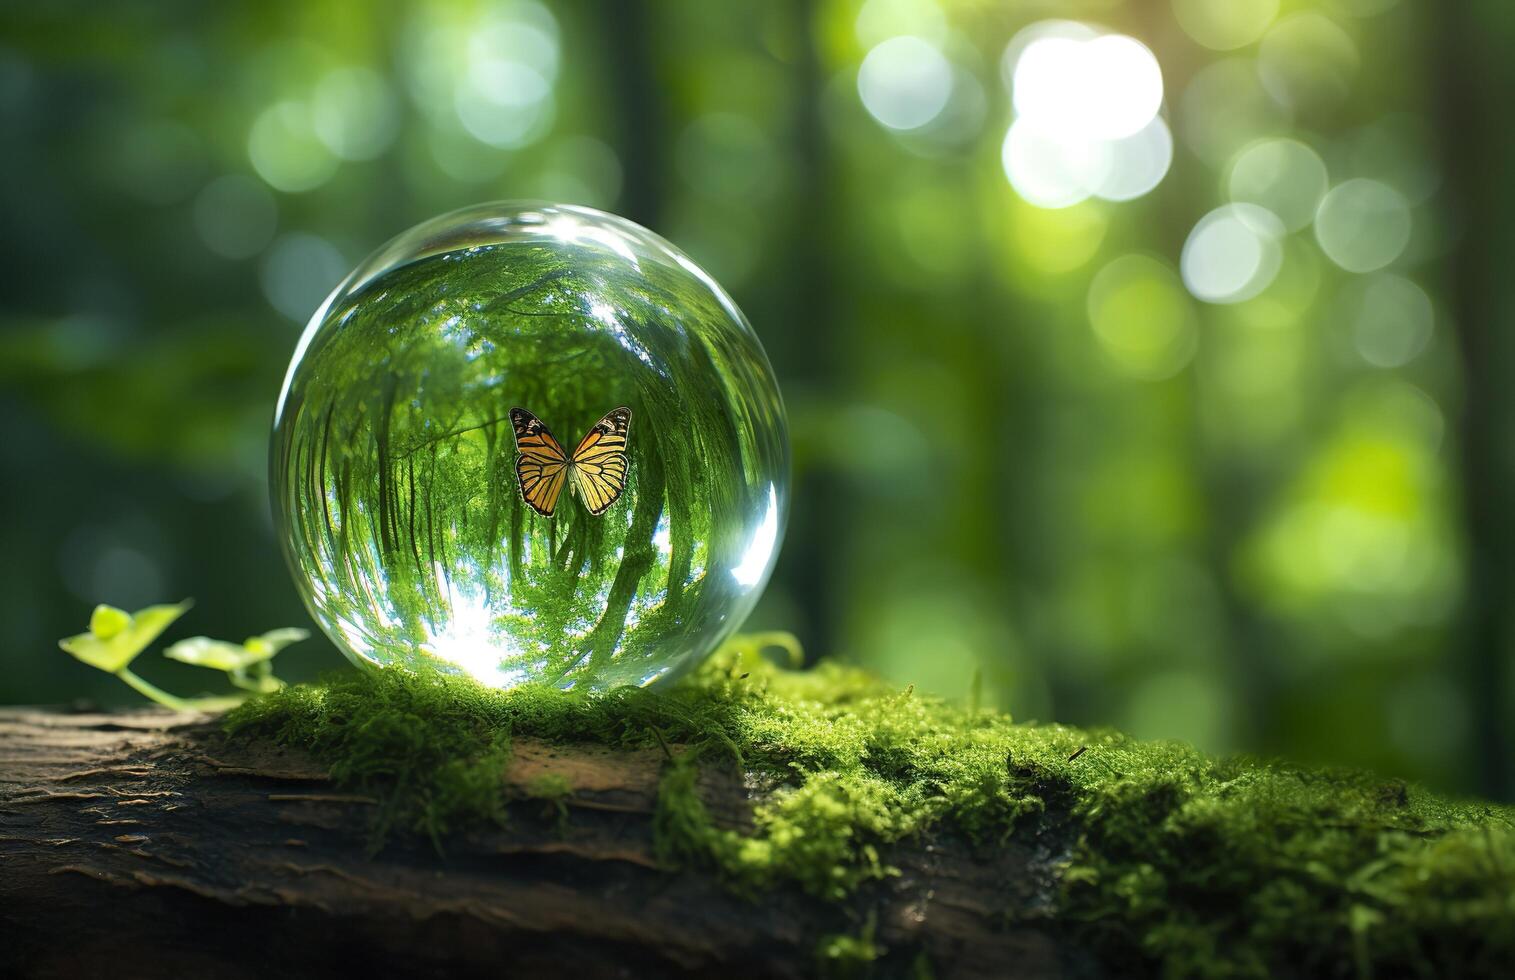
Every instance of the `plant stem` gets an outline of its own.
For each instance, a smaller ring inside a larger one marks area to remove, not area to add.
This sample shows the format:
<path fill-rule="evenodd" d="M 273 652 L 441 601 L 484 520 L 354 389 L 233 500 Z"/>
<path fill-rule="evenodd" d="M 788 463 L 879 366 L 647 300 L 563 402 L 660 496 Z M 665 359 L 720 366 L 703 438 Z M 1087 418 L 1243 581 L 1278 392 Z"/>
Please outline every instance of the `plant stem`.
<path fill-rule="evenodd" d="M 116 676 L 140 693 L 157 703 L 176 710 L 185 711 L 201 710 L 192 703 L 177 697 L 155 686 L 136 675 L 127 668 L 124 667 L 115 672 Z"/>

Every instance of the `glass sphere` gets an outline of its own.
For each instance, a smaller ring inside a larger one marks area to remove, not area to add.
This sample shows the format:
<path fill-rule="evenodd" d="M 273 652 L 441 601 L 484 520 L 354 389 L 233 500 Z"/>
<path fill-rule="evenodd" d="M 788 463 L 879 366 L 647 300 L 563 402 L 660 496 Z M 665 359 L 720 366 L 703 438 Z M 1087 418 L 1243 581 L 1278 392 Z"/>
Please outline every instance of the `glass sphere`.
<path fill-rule="evenodd" d="M 787 513 L 789 452 L 785 414 L 770 363 L 743 314 L 713 278 L 665 240 L 630 221 L 585 208 L 538 203 L 498 203 L 462 210 L 421 224 L 382 247 L 343 282 L 316 312 L 298 343 L 276 408 L 271 451 L 271 488 L 276 523 L 297 587 L 316 621 L 353 662 L 459 672 L 500 688 L 536 681 L 561 687 L 639 685 L 675 675 L 708 656 L 751 610 L 773 565 Z"/>

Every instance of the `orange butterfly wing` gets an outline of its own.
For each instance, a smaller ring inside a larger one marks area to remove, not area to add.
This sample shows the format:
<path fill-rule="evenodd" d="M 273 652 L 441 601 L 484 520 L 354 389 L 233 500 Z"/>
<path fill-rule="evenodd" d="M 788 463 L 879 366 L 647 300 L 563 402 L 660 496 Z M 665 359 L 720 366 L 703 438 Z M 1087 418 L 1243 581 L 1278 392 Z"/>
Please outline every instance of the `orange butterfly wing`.
<path fill-rule="evenodd" d="M 573 487 L 593 515 L 601 515 L 619 498 L 625 487 L 629 465 L 627 450 L 631 410 L 623 406 L 611 411 L 590 429 L 572 454 L 569 467 Z"/>
<path fill-rule="evenodd" d="M 552 516 L 570 468 L 569 461 L 561 446 L 536 416 L 521 408 L 512 408 L 509 413 L 518 452 L 515 469 L 522 495 L 528 505 L 543 516 Z"/>

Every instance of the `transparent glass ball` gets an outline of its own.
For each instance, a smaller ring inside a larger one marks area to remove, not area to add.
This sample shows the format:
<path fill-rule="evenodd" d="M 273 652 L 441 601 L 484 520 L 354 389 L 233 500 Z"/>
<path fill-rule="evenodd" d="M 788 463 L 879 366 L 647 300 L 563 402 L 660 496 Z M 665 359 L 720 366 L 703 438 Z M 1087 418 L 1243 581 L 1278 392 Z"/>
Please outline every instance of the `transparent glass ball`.
<path fill-rule="evenodd" d="M 787 513 L 789 450 L 785 415 L 772 369 L 754 332 L 724 289 L 673 245 L 630 221 L 581 207 L 515 202 L 476 206 L 423 223 L 383 246 L 344 281 L 316 312 L 297 345 L 276 410 L 271 449 L 271 487 L 276 524 L 297 586 L 314 618 L 355 663 L 440 668 L 503 688 L 536 681 L 562 687 L 640 685 L 678 674 L 709 655 L 752 609 L 773 565 Z"/>

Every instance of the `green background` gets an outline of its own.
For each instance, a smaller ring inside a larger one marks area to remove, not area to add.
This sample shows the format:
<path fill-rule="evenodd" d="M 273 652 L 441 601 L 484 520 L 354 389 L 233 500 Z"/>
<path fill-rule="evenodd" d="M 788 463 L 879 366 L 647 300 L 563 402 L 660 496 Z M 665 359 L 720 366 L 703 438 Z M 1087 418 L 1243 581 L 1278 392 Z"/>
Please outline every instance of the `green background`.
<path fill-rule="evenodd" d="M 796 463 L 790 527 L 774 580 L 750 626 L 794 630 L 810 652 L 872 665 L 895 681 L 962 698 L 980 673 L 984 698 L 1028 719 L 1116 725 L 1141 735 L 1381 769 L 1450 789 L 1511 797 L 1511 466 L 1511 144 L 1507 114 L 1514 18 L 1501 3 L 1258 0 L 1259 25 L 1218 41 L 1208 1 L 1067 3 L 786 0 L 770 3 L 146 3 L 9 5 L 0 16 L 0 503 L 1 702 L 128 701 L 130 692 L 55 650 L 55 638 L 82 629 L 95 601 L 132 607 L 194 595 L 198 604 L 168 638 L 202 632 L 231 639 L 306 620 L 272 535 L 266 485 L 268 428 L 281 377 L 303 322 L 334 283 L 380 242 L 430 215 L 487 199 L 539 197 L 606 208 L 648 225 L 686 250 L 734 294 L 767 346 L 788 402 Z M 1000 152 L 1013 117 L 1002 54 L 1023 27 L 1055 15 L 1138 37 L 1161 65 L 1173 163 L 1155 189 L 1134 199 L 1036 208 L 1009 182 Z M 1235 194 L 1238 153 L 1263 137 L 1292 137 L 1319 155 L 1331 183 L 1376 180 L 1409 215 L 1409 237 L 1386 266 L 1358 274 L 1319 221 L 1277 239 L 1278 274 L 1252 299 L 1216 304 L 1196 298 L 1182 255 L 1196 224 Z M 950 69 L 950 86 L 931 122 L 903 133 L 884 124 L 858 72 L 869 54 L 899 35 L 920 37 Z M 343 664 L 323 640 L 281 654 L 281 673 L 296 680 Z M 203 676 L 150 655 L 141 672 L 187 694 Z"/>

